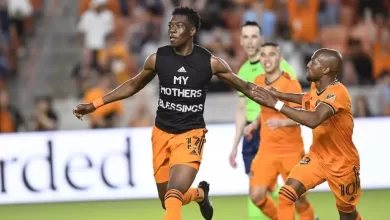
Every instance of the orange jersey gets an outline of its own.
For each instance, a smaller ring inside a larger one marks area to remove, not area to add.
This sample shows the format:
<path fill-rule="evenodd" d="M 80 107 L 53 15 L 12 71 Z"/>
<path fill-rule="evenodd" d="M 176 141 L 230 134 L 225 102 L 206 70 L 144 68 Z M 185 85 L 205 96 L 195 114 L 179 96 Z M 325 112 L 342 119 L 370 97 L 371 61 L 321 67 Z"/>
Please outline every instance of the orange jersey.
<path fill-rule="evenodd" d="M 265 123 L 268 120 L 272 118 L 279 118 L 286 119 L 288 118 L 276 110 L 263 106 L 262 105 L 261 110 L 260 121 L 261 129 L 260 133 L 261 139 L 260 149 L 264 150 L 270 153 L 281 155 L 288 155 L 298 153 L 302 153 L 304 148 L 303 145 L 303 140 L 301 134 L 301 130 L 300 126 L 288 127 L 279 128 L 274 130 L 270 130 Z M 292 93 L 302 93 L 302 89 L 298 81 L 293 79 L 287 73 L 283 73 L 278 79 L 271 83 L 266 82 L 266 74 L 258 76 L 255 80 L 255 84 L 256 84 L 262 87 L 271 86 L 278 90 L 278 91 Z M 294 103 L 285 102 L 285 104 L 295 108 L 300 108 L 301 106 Z"/>
<path fill-rule="evenodd" d="M 304 95 L 302 105 L 307 110 L 314 111 L 317 106 L 322 103 L 327 105 L 333 110 L 334 114 L 320 125 L 313 130 L 313 142 L 310 151 L 318 155 L 329 170 L 334 175 L 341 176 L 353 169 L 353 167 L 360 166 L 359 160 L 360 161 L 358 152 L 352 140 L 354 122 L 351 107 L 351 99 L 346 87 L 340 82 L 336 81 L 330 85 L 324 90 L 322 92 L 318 92 L 314 83 L 312 83 L 310 91 Z"/>

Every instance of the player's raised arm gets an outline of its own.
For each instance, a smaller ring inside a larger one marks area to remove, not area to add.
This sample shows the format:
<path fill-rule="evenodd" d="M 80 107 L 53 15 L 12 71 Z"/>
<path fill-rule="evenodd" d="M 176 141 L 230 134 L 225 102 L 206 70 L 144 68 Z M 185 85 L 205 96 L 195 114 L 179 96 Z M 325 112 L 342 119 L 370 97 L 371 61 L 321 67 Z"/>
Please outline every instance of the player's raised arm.
<path fill-rule="evenodd" d="M 269 91 L 263 88 L 258 88 L 253 92 L 255 95 L 255 101 L 262 105 L 275 109 L 279 111 L 291 119 L 301 124 L 313 129 L 329 118 L 331 116 L 336 113 L 335 108 L 331 105 L 325 102 L 320 102 L 316 108 L 314 112 L 304 110 L 300 110 L 290 107 L 282 102 L 277 100 Z"/>
<path fill-rule="evenodd" d="M 220 58 L 213 56 L 211 58 L 211 65 L 212 71 L 217 77 L 225 82 L 238 91 L 242 93 L 249 98 L 255 101 L 254 96 L 254 95 L 251 91 L 258 87 L 254 84 L 244 80 L 239 77 L 234 73 L 233 72 L 230 67 L 226 62 L 226 61 Z"/>
<path fill-rule="evenodd" d="M 155 72 L 156 54 L 154 53 L 148 57 L 145 61 L 144 66 L 141 72 L 134 77 L 128 80 L 120 85 L 115 89 L 110 92 L 101 98 L 94 101 L 90 103 L 83 104 L 79 104 L 73 111 L 74 115 L 80 119 L 84 115 L 92 112 L 103 105 L 127 98 L 132 96 L 138 92 L 143 88 L 154 78 L 156 74 Z"/>
<path fill-rule="evenodd" d="M 267 90 L 269 90 L 273 96 L 280 100 L 282 100 L 290 102 L 297 104 L 302 104 L 302 99 L 304 95 L 304 93 L 285 93 L 277 91 L 275 88 L 271 87 L 267 87 Z"/>

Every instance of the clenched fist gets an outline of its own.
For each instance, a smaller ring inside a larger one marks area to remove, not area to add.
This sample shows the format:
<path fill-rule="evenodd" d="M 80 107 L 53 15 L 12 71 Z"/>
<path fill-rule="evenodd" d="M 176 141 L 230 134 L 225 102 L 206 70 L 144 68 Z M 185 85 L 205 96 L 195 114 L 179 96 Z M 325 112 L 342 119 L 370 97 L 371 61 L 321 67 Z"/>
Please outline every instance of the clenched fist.
<path fill-rule="evenodd" d="M 82 117 L 87 114 L 94 112 L 96 110 L 92 103 L 90 103 L 84 104 L 86 103 L 77 105 L 75 109 L 73 109 L 73 113 L 77 118 L 81 120 Z"/>

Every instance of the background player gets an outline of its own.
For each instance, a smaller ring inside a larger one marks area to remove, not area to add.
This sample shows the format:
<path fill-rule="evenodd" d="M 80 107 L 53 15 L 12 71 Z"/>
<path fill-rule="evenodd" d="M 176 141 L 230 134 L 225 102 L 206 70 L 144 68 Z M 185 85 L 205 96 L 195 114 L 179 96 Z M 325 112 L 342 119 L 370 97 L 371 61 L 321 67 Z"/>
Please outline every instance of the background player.
<path fill-rule="evenodd" d="M 301 159 L 304 154 L 304 147 L 300 127 L 297 123 L 271 108 L 262 107 L 262 112 L 259 118 L 246 127 L 245 134 L 251 137 L 261 124 L 263 125 L 260 134 L 261 141 L 258 153 L 254 159 L 251 166 L 250 195 L 254 204 L 262 210 L 265 215 L 272 219 L 278 219 L 277 214 L 277 208 L 274 202 L 267 194 L 267 190 L 273 187 L 280 173 L 285 181 L 288 175 L 294 167 Z M 266 74 L 259 76 L 255 79 L 255 83 L 261 87 L 272 86 L 278 88 L 279 91 L 298 93 L 302 92 L 301 86 L 297 80 L 293 80 L 287 73 L 281 71 L 279 65 L 281 57 L 279 46 L 273 43 L 266 43 L 261 46 L 260 53 L 260 61 L 265 70 Z M 313 209 L 306 199 L 297 200 L 297 209 L 301 220 L 314 220 L 314 213 Z M 286 121 L 286 127 L 276 129 L 265 126 L 271 118 L 275 118 Z M 300 105 L 292 103 L 286 103 L 293 107 L 300 107 Z"/>
<path fill-rule="evenodd" d="M 129 97 L 137 93 L 158 74 L 160 84 L 160 97 L 155 124 L 152 136 L 154 174 L 160 198 L 166 211 L 165 220 L 176 220 L 181 219 L 181 206 L 192 201 L 197 201 L 200 205 L 202 214 L 205 219 L 211 219 L 213 215 L 213 208 L 208 199 L 209 185 L 205 182 L 201 182 L 198 189 L 190 188 L 198 171 L 201 161 L 206 130 L 203 115 L 207 86 L 213 74 L 247 96 L 254 98 L 252 91 L 258 86 L 238 78 L 225 61 L 214 56 L 202 47 L 193 44 L 193 39 L 200 26 L 200 15 L 192 9 L 187 7 L 179 7 L 174 10 L 169 25 L 169 36 L 171 45 L 159 48 L 157 52 L 151 55 L 146 59 L 143 69 L 138 75 L 124 83 L 114 90 L 103 97 L 90 103 L 78 105 L 73 113 L 79 118 L 84 115 L 92 112 L 100 106 Z"/>
<path fill-rule="evenodd" d="M 341 71 L 343 63 L 341 54 L 337 50 L 321 49 L 315 52 L 307 66 L 307 79 L 312 82 L 311 90 L 305 94 L 292 94 L 279 92 L 274 89 L 270 88 L 270 92 L 262 88 L 257 91 L 258 101 L 266 106 L 275 108 L 285 115 L 294 120 L 313 129 L 313 141 L 309 152 L 290 174 L 286 183 L 281 190 L 279 196 L 278 219 L 294 220 L 294 202 L 308 190 L 322 183 L 327 181 L 336 199 L 336 204 L 341 220 L 351 220 L 362 219 L 356 209 L 361 193 L 359 172 L 360 168 L 360 161 L 358 152 L 352 140 L 354 123 L 351 108 L 351 100 L 346 87 L 341 83 L 337 81 L 337 74 Z M 296 103 L 301 103 L 306 110 L 297 110 L 284 104 L 275 98 Z"/>
<path fill-rule="evenodd" d="M 263 37 L 261 28 L 257 22 L 253 21 L 246 21 L 241 28 L 241 36 L 240 41 L 241 45 L 248 57 L 248 59 L 240 68 L 238 74 L 240 77 L 250 82 L 254 82 L 255 78 L 265 72 L 263 67 L 260 62 L 260 48 L 263 43 Z M 250 99 L 245 97 L 242 93 L 238 92 L 239 99 L 235 122 L 236 124 L 236 130 L 231 153 L 229 159 L 230 164 L 233 168 L 237 168 L 236 160 L 238 148 L 238 145 L 242 137 L 244 126 L 249 124 L 255 120 L 260 113 L 260 105 Z M 257 153 L 260 142 L 260 125 L 259 128 L 254 134 L 251 140 L 243 137 L 242 152 L 246 175 L 250 172 L 250 167 L 253 159 Z M 248 208 L 249 218 L 258 220 L 261 219 L 265 219 L 265 217 L 253 203 L 249 197 L 248 202 Z M 283 59 L 281 60 L 280 67 L 282 71 L 290 74 L 295 79 L 296 75 L 291 66 Z M 277 198 L 278 190 L 274 190 L 272 197 Z M 278 189 L 277 185 L 275 188 Z"/>

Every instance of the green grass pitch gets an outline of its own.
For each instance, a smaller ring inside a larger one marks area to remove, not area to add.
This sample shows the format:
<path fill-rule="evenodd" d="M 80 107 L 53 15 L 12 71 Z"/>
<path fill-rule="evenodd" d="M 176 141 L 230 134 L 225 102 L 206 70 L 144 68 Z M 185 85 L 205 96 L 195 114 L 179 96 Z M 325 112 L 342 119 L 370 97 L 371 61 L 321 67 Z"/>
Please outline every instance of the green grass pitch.
<path fill-rule="evenodd" d="M 158 200 L 132 200 L 130 201 L 105 201 L 93 202 L 71 203 L 38 204 L 16 205 L 4 205 L 0 206 L 0 219 L 5 220 L 90 220 L 157 220 L 162 219 L 163 213 Z M 372 190 L 363 192 L 358 208 L 365 220 L 385 220 L 390 219 L 390 190 Z M 247 196 L 229 196 L 227 197 L 211 197 L 215 208 L 214 220 L 248 220 L 247 211 Z M 312 193 L 308 194 L 308 198 L 313 205 L 317 216 L 322 220 L 337 220 L 338 216 L 333 195 L 327 192 L 325 193 Z M 193 203 L 183 208 L 183 220 L 202 220 L 197 204 Z"/>

